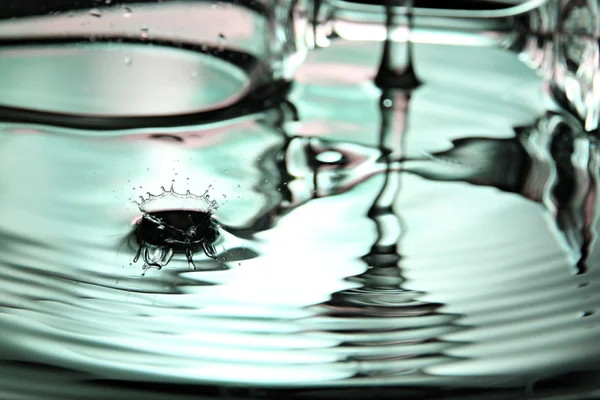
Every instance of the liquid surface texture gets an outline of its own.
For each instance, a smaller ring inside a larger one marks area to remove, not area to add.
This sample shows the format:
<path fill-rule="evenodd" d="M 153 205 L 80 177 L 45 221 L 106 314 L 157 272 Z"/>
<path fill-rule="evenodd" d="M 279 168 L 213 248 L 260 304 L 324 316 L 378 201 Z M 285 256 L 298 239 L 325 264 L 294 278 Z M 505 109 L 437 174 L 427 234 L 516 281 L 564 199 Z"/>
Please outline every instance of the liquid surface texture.
<path fill-rule="evenodd" d="M 387 386 L 406 398 L 441 397 L 441 388 L 472 391 L 486 390 L 511 399 L 566 393 L 598 383 L 600 258 L 596 239 L 599 147 L 571 117 L 548 112 L 541 79 L 510 53 L 493 49 L 415 45 L 414 66 L 421 84 L 416 89 L 381 92 L 373 83 L 382 51 L 369 43 L 337 43 L 325 51 L 312 53 L 300 69 L 288 103 L 246 117 L 207 125 L 99 131 L 20 123 L 0 123 L 0 287 L 1 358 L 0 391 L 5 398 L 107 398 L 197 398 L 201 396 L 270 396 L 278 390 L 312 390 L 317 394 L 338 388 L 373 386 L 384 399 Z M 208 194 L 219 204 L 212 216 L 218 225 L 214 259 L 200 250 L 193 252 L 195 269 L 190 269 L 186 255 L 179 251 L 159 270 L 133 262 L 139 243 L 131 239 L 141 212 L 136 202 L 171 186 L 179 193 Z M 230 87 L 226 85 L 214 98 L 228 98 Z"/>

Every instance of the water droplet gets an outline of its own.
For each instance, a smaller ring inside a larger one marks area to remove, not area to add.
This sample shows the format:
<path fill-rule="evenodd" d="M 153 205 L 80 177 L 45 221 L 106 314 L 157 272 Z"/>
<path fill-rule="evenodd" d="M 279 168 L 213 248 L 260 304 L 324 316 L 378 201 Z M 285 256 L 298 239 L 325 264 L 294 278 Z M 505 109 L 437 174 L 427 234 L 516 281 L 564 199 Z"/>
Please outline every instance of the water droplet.
<path fill-rule="evenodd" d="M 264 182 L 267 183 L 270 181 L 267 179 L 266 178 Z"/>
<path fill-rule="evenodd" d="M 238 183 L 237 188 L 241 188 L 241 184 L 240 186 Z"/>
<path fill-rule="evenodd" d="M 217 42 L 219 47 L 219 51 L 222 51 L 227 40 L 224 34 L 222 33 L 221 32 L 218 36 L 218 38 Z"/>
<path fill-rule="evenodd" d="M 145 26 L 140 28 L 140 37 L 143 39 L 147 39 L 149 36 L 149 31 L 148 27 Z"/>
<path fill-rule="evenodd" d="M 588 317 L 594 315 L 594 311 L 592 310 L 585 310 L 580 313 L 580 317 Z"/>
<path fill-rule="evenodd" d="M 227 174 L 228 172 L 227 168 L 224 172 Z"/>
<path fill-rule="evenodd" d="M 102 16 L 102 12 L 98 9 L 96 8 L 92 8 L 94 9 L 89 10 L 88 14 L 91 16 L 99 18 Z"/>
<path fill-rule="evenodd" d="M 129 18 L 131 15 L 133 11 L 132 10 L 130 7 L 125 6 L 124 8 L 123 6 L 123 17 L 125 18 Z"/>
<path fill-rule="evenodd" d="M 388 99 L 385 99 L 383 102 L 383 106 L 388 108 L 392 106 L 392 100 Z"/>
<path fill-rule="evenodd" d="M 112 0 L 105 0 L 105 4 L 109 5 L 110 3 L 111 5 Z"/>
<path fill-rule="evenodd" d="M 124 60 L 125 65 L 129 65 L 127 66 L 131 65 L 132 61 L 130 57 L 125 57 Z"/>
<path fill-rule="evenodd" d="M 224 194 L 221 196 L 224 198 L 228 197 Z"/>

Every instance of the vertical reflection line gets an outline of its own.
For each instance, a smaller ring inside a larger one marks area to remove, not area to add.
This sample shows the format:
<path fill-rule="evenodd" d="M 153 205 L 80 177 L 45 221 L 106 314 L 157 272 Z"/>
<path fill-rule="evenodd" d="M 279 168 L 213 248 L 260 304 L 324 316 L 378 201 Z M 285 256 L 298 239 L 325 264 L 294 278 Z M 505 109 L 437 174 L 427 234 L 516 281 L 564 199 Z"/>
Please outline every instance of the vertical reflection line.
<path fill-rule="evenodd" d="M 598 186 L 599 162 L 600 155 L 598 149 L 598 140 L 593 136 L 590 140 L 590 157 L 587 169 L 590 179 L 590 186 L 584 204 L 584 225 L 583 232 L 584 242 L 581 251 L 582 256 L 578 266 L 579 271 L 587 271 L 587 263 L 597 238 L 596 226 L 598 219 L 597 200 Z"/>
<path fill-rule="evenodd" d="M 381 122 L 379 144 L 382 159 L 386 167 L 383 185 L 368 213 L 368 217 L 375 221 L 378 237 L 372 248 L 369 255 L 382 254 L 398 254 L 398 246 L 403 230 L 401 217 L 394 212 L 394 203 L 400 191 L 400 170 L 394 167 L 397 162 L 391 162 L 402 158 L 397 155 L 403 151 L 404 136 L 407 126 L 406 122 L 411 92 L 383 89 L 380 100 Z M 396 225 L 395 229 L 391 229 L 393 232 L 390 236 L 390 224 Z"/>
<path fill-rule="evenodd" d="M 405 135 L 407 130 L 409 106 L 412 91 L 417 88 L 420 84 L 413 67 L 413 53 L 410 35 L 412 24 L 412 0 L 406 0 L 400 4 L 402 8 L 393 6 L 395 2 L 387 2 L 386 7 L 386 14 L 387 34 L 382 54 L 381 65 L 375 80 L 376 85 L 381 88 L 382 92 L 380 99 L 381 122 L 379 140 L 379 148 L 381 152 L 381 157 L 386 166 L 385 178 L 382 188 L 369 211 L 368 217 L 375 221 L 378 237 L 366 259 L 370 266 L 374 266 L 373 260 L 380 259 L 377 266 L 392 266 L 386 263 L 393 262 L 389 257 L 384 257 L 387 261 L 380 265 L 382 254 L 395 255 L 396 263 L 400 258 L 398 248 L 404 228 L 401 217 L 394 212 L 394 203 L 400 192 L 401 182 L 401 174 L 398 161 L 391 160 L 401 160 L 404 147 Z M 391 42 L 391 29 L 398 29 L 394 25 L 395 17 L 394 11 L 398 9 L 404 10 L 408 31 L 406 43 L 400 44 L 406 53 L 403 61 L 397 55 L 398 45 Z"/>
<path fill-rule="evenodd" d="M 406 91 L 414 90 L 421 84 L 414 70 L 414 51 L 411 39 L 412 30 L 412 0 L 399 0 L 401 1 L 387 0 L 386 5 L 386 39 L 384 42 L 382 56 L 380 66 L 377 74 L 375 78 L 375 84 L 382 89 L 400 89 Z M 406 30 L 405 41 L 399 41 L 392 40 L 392 32 L 399 29 Z M 403 10 L 402 20 L 398 21 L 396 10 Z"/>
<path fill-rule="evenodd" d="M 402 237 L 405 233 L 402 218 L 395 212 L 394 207 L 401 188 L 401 175 L 400 166 L 408 124 L 408 114 L 412 91 L 420 85 L 412 67 L 412 53 L 409 34 L 406 43 L 391 43 L 391 36 L 388 32 L 379 71 L 375 80 L 381 90 L 380 105 L 381 114 L 379 140 L 380 162 L 385 163 L 385 175 L 383 184 L 372 203 L 367 215 L 374 223 L 378 234 L 368 253 L 361 258 L 367 266 L 366 271 L 359 275 L 346 278 L 347 281 L 359 283 L 359 287 L 333 293 L 331 299 L 324 305 L 329 318 L 337 318 L 346 323 L 346 332 L 339 347 L 347 351 L 347 361 L 357 362 L 356 378 L 380 377 L 423 372 L 426 367 L 451 359 L 444 350 L 455 345 L 440 338 L 444 333 L 461 329 L 456 323 L 457 315 L 438 312 L 443 304 L 418 300 L 425 293 L 406 289 L 402 286 L 406 280 L 402 274 L 399 248 Z M 388 29 L 394 19 L 392 13 L 396 10 L 403 10 L 407 17 L 407 26 L 410 32 L 411 24 L 410 1 L 405 1 L 402 8 L 387 5 Z M 373 322 L 366 323 L 360 318 L 356 322 L 355 317 L 367 318 Z M 432 346 L 425 351 L 419 344 Z M 367 334 L 370 341 L 365 346 L 364 339 Z M 428 329 L 434 329 L 436 334 L 428 333 Z M 348 331 L 349 326 L 355 327 L 354 331 Z M 398 55 L 406 57 L 399 60 Z"/>

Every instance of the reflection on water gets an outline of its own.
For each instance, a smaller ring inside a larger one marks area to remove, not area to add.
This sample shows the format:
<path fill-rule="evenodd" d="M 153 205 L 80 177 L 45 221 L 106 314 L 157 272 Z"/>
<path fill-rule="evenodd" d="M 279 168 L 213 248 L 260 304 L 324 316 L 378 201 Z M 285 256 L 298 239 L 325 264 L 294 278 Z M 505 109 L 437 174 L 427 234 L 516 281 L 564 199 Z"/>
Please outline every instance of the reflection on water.
<path fill-rule="evenodd" d="M 2 124 L 0 136 L 0 165 L 5 173 L 0 175 L 1 284 L 0 343 L 3 365 L 0 387 L 9 398 L 21 394 L 51 398 L 126 396 L 133 398 L 188 398 L 192 395 L 274 397 L 310 387 L 323 396 L 336 387 L 371 385 L 370 393 L 388 397 L 385 387 L 396 387 L 394 394 L 417 399 L 429 387 L 429 398 L 442 397 L 444 388 L 496 390 L 504 398 L 519 398 L 523 387 L 540 396 L 598 381 L 595 366 L 600 358 L 596 284 L 600 280 L 596 243 L 598 152 L 596 141 L 568 116 L 532 109 L 540 86 L 531 72 L 502 53 L 488 52 L 506 67 L 475 70 L 468 83 L 440 80 L 432 61 L 446 57 L 444 71 L 460 68 L 468 53 L 477 63 L 481 53 L 462 48 L 447 50 L 425 46 L 415 48 L 421 85 L 413 90 L 377 88 L 369 82 L 335 83 L 336 89 L 309 80 L 324 56 L 316 53 L 291 97 L 291 104 L 220 124 L 98 133 L 27 124 Z M 141 213 L 133 200 L 172 184 L 178 192 L 209 193 L 220 205 L 213 215 L 220 227 L 215 260 L 200 251 L 194 253 L 195 270 L 190 270 L 185 254 L 176 254 L 161 270 L 149 269 L 143 278 L 140 266 L 132 263 L 137 249 L 123 244 Z M 332 52 L 370 52 L 370 48 L 341 45 Z"/>
<path fill-rule="evenodd" d="M 529 127 L 519 127 L 515 129 L 516 136 L 510 139 L 498 140 L 486 138 L 472 138 L 455 140 L 452 149 L 428 155 L 421 159 L 406 160 L 405 171 L 414 173 L 432 180 L 443 181 L 462 181 L 477 185 L 490 186 L 506 191 L 519 194 L 530 200 L 544 205 L 561 234 L 571 256 L 570 260 L 577 269 L 577 273 L 586 272 L 588 256 L 595 239 L 594 225 L 597 219 L 596 205 L 598 160 L 597 139 L 583 132 L 572 119 L 555 114 L 550 114 Z"/>

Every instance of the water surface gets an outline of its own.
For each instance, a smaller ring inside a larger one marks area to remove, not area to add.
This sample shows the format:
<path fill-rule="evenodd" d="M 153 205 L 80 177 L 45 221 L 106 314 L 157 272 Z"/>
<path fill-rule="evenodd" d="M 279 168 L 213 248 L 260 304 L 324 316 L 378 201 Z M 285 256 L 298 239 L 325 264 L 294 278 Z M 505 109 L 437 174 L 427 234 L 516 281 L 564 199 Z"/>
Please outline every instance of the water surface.
<path fill-rule="evenodd" d="M 384 95 L 372 83 L 379 56 L 373 45 L 337 44 L 326 52 L 313 53 L 300 71 L 289 104 L 218 124 L 111 131 L 80 130 L 22 123 L 0 124 L 0 233 L 1 237 L 0 352 L 3 363 L 0 389 L 9 398 L 72 398 L 113 396 L 183 398 L 194 392 L 211 396 L 269 396 L 269 390 L 363 386 L 392 387 L 414 399 L 426 388 L 441 397 L 440 388 L 487 389 L 514 398 L 524 391 L 541 396 L 597 380 L 598 344 L 596 223 L 598 162 L 597 140 L 583 134 L 580 125 L 569 117 L 548 112 L 540 79 L 512 55 L 494 50 L 416 46 L 414 62 L 423 85 L 413 91 L 389 91 Z M 128 240 L 141 213 L 134 201 L 172 185 L 177 192 L 208 193 L 220 204 L 213 217 L 221 225 L 216 260 L 200 252 L 193 255 L 198 269 L 190 270 L 184 255 L 177 255 L 163 270 L 150 269 L 143 277 L 141 263 L 133 263 L 137 245 Z M 381 144 L 382 121 L 386 121 L 391 137 Z"/>

